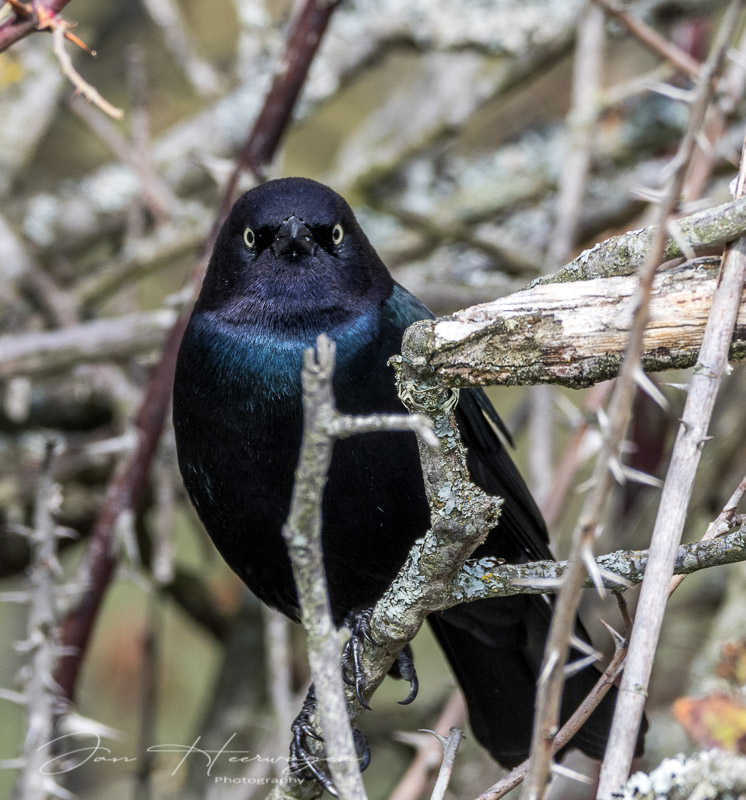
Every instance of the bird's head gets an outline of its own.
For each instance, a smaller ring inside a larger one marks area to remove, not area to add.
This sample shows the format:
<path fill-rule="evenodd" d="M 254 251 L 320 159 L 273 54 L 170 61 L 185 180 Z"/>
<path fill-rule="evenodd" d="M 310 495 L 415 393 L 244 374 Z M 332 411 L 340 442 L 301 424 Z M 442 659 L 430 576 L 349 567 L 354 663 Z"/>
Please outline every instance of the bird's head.
<path fill-rule="evenodd" d="M 321 183 L 303 178 L 285 178 L 267 182 L 247 192 L 236 201 L 217 239 L 203 287 L 200 303 L 204 307 L 217 309 L 239 318 L 244 315 L 287 320 L 310 314 L 323 314 L 331 319 L 388 296 L 393 280 L 359 225 L 348 203 L 338 194 Z"/>

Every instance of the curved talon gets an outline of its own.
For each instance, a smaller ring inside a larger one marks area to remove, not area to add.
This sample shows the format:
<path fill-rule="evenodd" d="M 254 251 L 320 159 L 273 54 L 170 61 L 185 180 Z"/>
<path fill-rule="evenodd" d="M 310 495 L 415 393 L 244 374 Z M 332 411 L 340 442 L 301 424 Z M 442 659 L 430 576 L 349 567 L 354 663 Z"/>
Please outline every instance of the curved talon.
<path fill-rule="evenodd" d="M 408 681 L 410 685 L 410 690 L 408 696 L 403 700 L 398 703 L 404 705 L 410 704 L 417 696 L 419 688 L 419 683 L 411 648 L 408 644 L 398 655 L 389 673 L 394 676 Z"/>
<path fill-rule="evenodd" d="M 360 771 L 363 772 L 369 765 L 371 758 L 371 752 L 366 737 L 357 729 L 353 728 L 353 738 L 357 753 L 360 759 Z"/>
<path fill-rule="evenodd" d="M 368 608 L 357 612 L 352 611 L 346 617 L 344 622 L 345 626 L 349 628 L 353 637 L 363 638 L 375 646 L 380 646 L 380 643 L 373 638 L 370 623 L 372 618 L 373 608 Z"/>
<path fill-rule="evenodd" d="M 365 674 L 362 665 L 362 658 L 363 646 L 360 638 L 353 633 L 345 646 L 344 657 L 346 662 L 350 667 L 351 676 L 349 685 L 354 685 L 356 697 L 363 708 L 367 710 L 372 710 L 364 696 L 364 690 L 366 686 Z"/>
<path fill-rule="evenodd" d="M 410 679 L 409 678 L 410 690 L 408 696 L 403 700 L 398 702 L 398 704 L 403 705 L 407 705 L 414 701 L 418 693 L 419 687 L 419 683 L 416 671 Z"/>
<path fill-rule="evenodd" d="M 317 732 L 311 721 L 317 706 L 313 685 L 309 690 L 300 712 L 291 725 L 291 729 L 293 736 L 290 747 L 290 755 L 288 766 L 291 773 L 306 779 L 314 779 L 335 798 L 339 796 L 330 774 L 323 769 L 320 764 L 326 759 L 315 754 L 307 747 L 306 736 L 323 743 L 324 738 Z M 365 736 L 359 731 L 353 728 L 353 738 L 357 754 L 360 761 L 360 771 L 366 769 L 370 762 L 370 749 Z M 356 683 L 356 694 L 358 688 Z"/>

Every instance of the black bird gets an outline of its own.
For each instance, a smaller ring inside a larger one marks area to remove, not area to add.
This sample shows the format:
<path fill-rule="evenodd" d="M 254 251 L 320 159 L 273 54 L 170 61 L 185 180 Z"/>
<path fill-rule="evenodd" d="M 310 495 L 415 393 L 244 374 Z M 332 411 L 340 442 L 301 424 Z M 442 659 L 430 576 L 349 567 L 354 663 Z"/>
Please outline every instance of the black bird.
<path fill-rule="evenodd" d="M 266 182 L 237 200 L 217 239 L 202 288 L 179 350 L 174 389 L 174 419 L 179 465 L 188 493 L 207 531 L 229 565 L 261 600 L 298 621 L 297 593 L 280 527 L 287 517 L 302 431 L 301 356 L 323 331 L 337 343 L 334 395 L 341 413 L 402 412 L 388 358 L 400 351 L 403 331 L 413 322 L 434 315 L 395 281 L 364 234 L 346 200 L 327 187 L 309 179 L 289 178 Z M 336 443 L 322 507 L 324 556 L 332 611 L 338 626 L 375 604 L 401 567 L 412 544 L 430 525 L 415 436 L 408 432 L 359 435 Z M 526 758 L 529 750 L 537 682 L 552 606 L 543 597 L 517 596 L 475 602 L 430 615 L 428 620 L 465 695 L 473 733 L 499 763 L 510 768 Z M 456 412 L 472 479 L 487 492 L 504 497 L 501 519 L 474 556 L 495 556 L 512 563 L 551 558 L 545 525 L 530 493 L 490 423 L 503 426 L 482 390 L 462 390 Z M 613 689 L 571 742 L 594 759 L 603 757 L 615 696 Z M 567 719 L 597 679 L 598 671 L 591 666 L 570 677 L 565 685 L 561 719 Z M 414 673 L 405 654 L 399 672 L 414 681 Z M 576 635 L 588 640 L 580 624 Z"/>

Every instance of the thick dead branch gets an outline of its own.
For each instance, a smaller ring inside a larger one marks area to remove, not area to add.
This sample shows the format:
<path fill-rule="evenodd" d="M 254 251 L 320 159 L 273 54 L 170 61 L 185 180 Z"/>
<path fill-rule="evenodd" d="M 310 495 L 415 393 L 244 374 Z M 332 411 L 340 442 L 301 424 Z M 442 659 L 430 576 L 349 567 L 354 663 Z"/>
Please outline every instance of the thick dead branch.
<path fill-rule="evenodd" d="M 406 333 L 405 348 L 435 369 L 445 384 L 453 387 L 492 384 L 511 385 L 545 383 L 556 383 L 574 388 L 588 386 L 616 376 L 630 332 L 638 280 L 634 275 L 565 283 L 539 285 L 498 300 L 467 309 L 449 317 L 415 323 Z M 654 280 L 650 306 L 650 323 L 641 343 L 643 368 L 650 371 L 689 367 L 695 363 L 718 278 L 711 262 L 694 262 L 659 274 Z M 743 300 L 730 351 L 731 359 L 738 360 L 746 357 L 746 301 Z"/>

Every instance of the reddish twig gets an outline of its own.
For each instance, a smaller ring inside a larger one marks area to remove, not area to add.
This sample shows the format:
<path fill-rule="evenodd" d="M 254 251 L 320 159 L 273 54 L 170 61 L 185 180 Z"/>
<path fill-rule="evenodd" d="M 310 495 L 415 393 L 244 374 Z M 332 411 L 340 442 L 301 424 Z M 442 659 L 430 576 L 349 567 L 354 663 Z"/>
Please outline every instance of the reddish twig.
<path fill-rule="evenodd" d="M 34 0 L 34 2 L 25 3 L 14 0 L 8 4 L 12 6 L 15 15 L 0 25 L 0 52 L 6 50 L 16 42 L 34 32 L 44 30 L 51 31 L 53 27 L 49 25 L 50 19 L 54 19 L 71 0 Z M 67 29 L 64 37 L 93 55 L 96 54 L 86 44 Z"/>
<path fill-rule="evenodd" d="M 138 442 L 131 455 L 118 471 L 110 484 L 96 523 L 84 565 L 88 580 L 82 601 L 65 619 L 62 639 L 64 656 L 60 660 L 55 677 L 69 701 L 74 698 L 77 681 L 98 611 L 113 574 L 116 561 L 113 545 L 115 524 L 122 512 L 137 505 L 143 495 L 169 405 L 177 352 L 186 323 L 186 318 L 180 318 L 169 335 L 162 354 L 145 394 L 136 423 Z M 337 3 L 324 4 L 321 0 L 307 0 L 292 27 L 283 61 L 284 68 L 270 88 L 262 110 L 243 148 L 235 171 L 225 190 L 218 220 L 203 250 L 202 264 L 211 250 L 220 225 L 231 204 L 240 171 L 249 168 L 256 173 L 271 160 L 287 125 L 321 37 Z M 193 284 L 196 289 L 201 283 L 203 269 L 201 265 L 195 272 Z"/>

